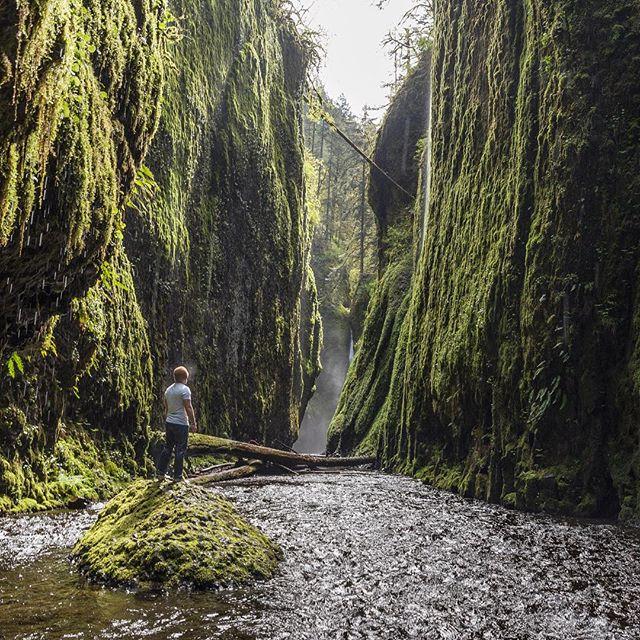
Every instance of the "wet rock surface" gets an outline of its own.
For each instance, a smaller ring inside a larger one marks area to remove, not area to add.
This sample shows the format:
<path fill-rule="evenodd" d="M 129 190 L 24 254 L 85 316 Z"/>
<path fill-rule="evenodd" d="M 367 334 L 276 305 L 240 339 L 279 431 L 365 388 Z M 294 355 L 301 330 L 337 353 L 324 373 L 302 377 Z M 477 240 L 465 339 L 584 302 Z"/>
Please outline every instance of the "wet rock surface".
<path fill-rule="evenodd" d="M 66 560 L 70 545 L 92 518 L 91 513 L 68 514 L 70 535 L 43 546 L 36 535 L 32 553 L 15 551 L 31 545 L 30 530 L 42 532 L 48 525 L 59 526 L 59 516 L 41 515 L 0 520 L 0 628 L 8 638 L 83 638 L 286 639 L 386 638 L 451 639 L 557 639 L 631 640 L 640 637 L 640 532 L 605 523 L 577 522 L 519 513 L 437 491 L 408 478 L 360 473 L 344 473 L 249 480 L 224 487 L 223 492 L 255 524 L 282 546 L 285 556 L 274 579 L 243 588 L 212 593 L 136 594 L 101 589 L 82 582 L 72 573 Z"/>

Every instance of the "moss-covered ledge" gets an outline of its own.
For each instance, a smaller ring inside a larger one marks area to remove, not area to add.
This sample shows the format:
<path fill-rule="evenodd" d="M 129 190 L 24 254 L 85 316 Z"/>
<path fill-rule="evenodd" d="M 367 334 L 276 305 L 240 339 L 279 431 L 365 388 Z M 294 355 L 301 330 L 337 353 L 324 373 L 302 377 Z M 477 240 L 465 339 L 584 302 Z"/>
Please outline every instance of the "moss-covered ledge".
<path fill-rule="evenodd" d="M 266 578 L 272 575 L 281 556 L 280 548 L 240 516 L 231 503 L 217 493 L 184 483 L 161 483 L 154 481 L 140 480 L 133 483 L 108 503 L 95 523 L 74 547 L 72 557 L 77 567 L 91 579 L 107 584 L 142 588 L 187 586 L 198 589 L 212 588 L 244 582 L 252 578 Z"/>

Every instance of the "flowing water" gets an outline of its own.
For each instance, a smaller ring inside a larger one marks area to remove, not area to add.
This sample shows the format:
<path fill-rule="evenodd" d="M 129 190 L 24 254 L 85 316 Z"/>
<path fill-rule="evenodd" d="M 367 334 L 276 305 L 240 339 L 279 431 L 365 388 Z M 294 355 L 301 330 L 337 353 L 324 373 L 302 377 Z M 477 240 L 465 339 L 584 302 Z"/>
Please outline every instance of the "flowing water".
<path fill-rule="evenodd" d="M 98 509 L 0 519 L 0 636 L 9 639 L 105 638 L 196 639 L 389 639 L 628 640 L 640 639 L 640 532 L 605 523 L 571 521 L 518 513 L 438 491 L 405 477 L 355 472 L 248 480 L 220 489 L 254 522 L 281 544 L 286 555 L 275 578 L 245 588 L 206 593 L 141 594 L 96 587 L 77 578 L 66 559 L 70 546 L 95 517 Z"/>

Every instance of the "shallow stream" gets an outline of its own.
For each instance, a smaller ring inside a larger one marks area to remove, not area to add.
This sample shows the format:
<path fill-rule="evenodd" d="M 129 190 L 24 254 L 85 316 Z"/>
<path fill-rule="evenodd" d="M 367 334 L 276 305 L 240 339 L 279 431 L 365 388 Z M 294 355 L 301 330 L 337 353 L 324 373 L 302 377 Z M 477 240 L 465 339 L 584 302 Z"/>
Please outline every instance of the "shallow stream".
<path fill-rule="evenodd" d="M 7 640 L 145 638 L 162 640 L 249 639 L 353 639 L 548 640 L 637 640 L 640 636 L 640 531 L 603 523 L 576 522 L 518 513 L 438 491 L 407 478 L 371 473 L 358 472 L 247 480 L 220 489 L 256 524 L 281 544 L 286 554 L 276 578 L 247 588 L 208 593 L 177 593 L 166 595 L 144 595 L 91 586 L 76 576 L 66 560 L 71 545 L 96 516 L 97 510 L 0 518 L 0 636 Z"/>

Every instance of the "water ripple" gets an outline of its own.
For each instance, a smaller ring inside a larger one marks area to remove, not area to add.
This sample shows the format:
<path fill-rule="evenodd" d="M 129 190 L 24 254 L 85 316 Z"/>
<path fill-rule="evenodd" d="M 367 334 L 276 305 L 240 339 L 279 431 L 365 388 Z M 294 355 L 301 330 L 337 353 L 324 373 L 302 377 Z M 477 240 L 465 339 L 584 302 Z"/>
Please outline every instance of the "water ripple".
<path fill-rule="evenodd" d="M 33 640 L 65 638 L 113 638 L 271 640 L 401 639 L 438 640 L 637 640 L 640 636 L 640 532 L 606 523 L 570 521 L 518 513 L 437 491 L 408 478 L 376 474 L 344 473 L 248 480 L 220 488 L 250 520 L 280 543 L 286 555 L 275 578 L 246 588 L 205 594 L 183 593 L 147 595 L 104 589 L 84 583 L 71 571 L 65 558 L 69 547 L 96 515 L 91 512 L 0 519 L 0 596 L 0 628 L 7 637 Z"/>

